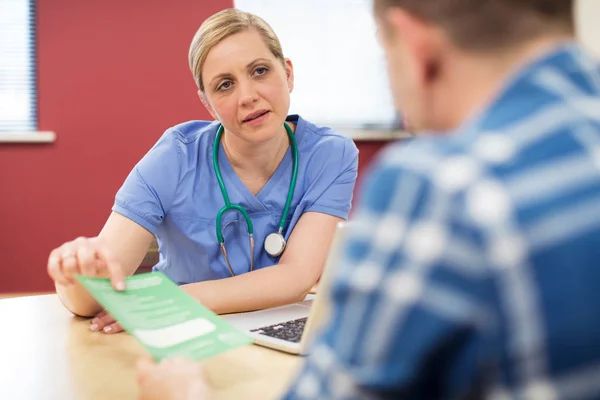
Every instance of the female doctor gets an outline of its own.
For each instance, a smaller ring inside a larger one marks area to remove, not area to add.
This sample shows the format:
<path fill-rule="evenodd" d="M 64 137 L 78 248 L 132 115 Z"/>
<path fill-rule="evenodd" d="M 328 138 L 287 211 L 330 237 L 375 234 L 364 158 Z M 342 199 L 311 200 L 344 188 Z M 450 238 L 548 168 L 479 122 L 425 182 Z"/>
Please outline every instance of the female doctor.
<path fill-rule="evenodd" d="M 159 244 L 160 260 L 154 269 L 164 273 L 205 306 L 217 313 L 241 312 L 292 303 L 303 299 L 320 275 L 337 222 L 348 217 L 357 171 L 358 151 L 351 139 L 328 128 L 318 127 L 298 116 L 287 116 L 294 79 L 292 63 L 284 57 L 278 38 L 267 23 L 255 15 L 230 8 L 212 16 L 201 25 L 190 46 L 189 61 L 200 99 L 215 121 L 189 121 L 168 129 L 131 172 L 118 192 L 109 218 L 97 237 L 75 239 L 53 250 L 48 259 L 48 273 L 55 282 L 58 295 L 65 306 L 77 316 L 95 316 L 90 329 L 113 333 L 122 330 L 76 281 L 75 275 L 108 276 L 116 290 L 124 290 L 124 276 L 134 274 L 155 235 Z"/>

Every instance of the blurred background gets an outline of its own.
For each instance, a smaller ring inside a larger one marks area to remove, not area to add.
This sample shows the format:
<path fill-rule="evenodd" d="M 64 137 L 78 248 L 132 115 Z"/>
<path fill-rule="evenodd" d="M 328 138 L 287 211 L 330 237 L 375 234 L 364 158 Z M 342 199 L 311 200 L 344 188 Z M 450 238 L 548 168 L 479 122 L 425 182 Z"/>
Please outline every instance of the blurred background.
<path fill-rule="evenodd" d="M 374 155 L 391 140 L 406 137 L 391 106 L 382 54 L 376 43 L 369 1 L 351 0 L 298 0 L 291 2 L 268 0 L 211 1 L 175 0 L 86 0 L 0 0 L 0 294 L 51 291 L 53 286 L 45 271 L 49 250 L 78 236 L 96 236 L 110 212 L 115 193 L 131 169 L 167 128 L 185 120 L 210 118 L 197 98 L 195 86 L 187 65 L 188 45 L 201 22 L 216 11 L 234 6 L 259 14 L 272 24 L 281 39 L 284 50 L 296 66 L 296 87 L 293 94 L 291 111 L 319 123 L 335 127 L 353 136 L 360 150 L 359 182 Z M 579 0 L 577 6 L 578 34 L 583 43 L 600 55 L 600 0 Z"/>

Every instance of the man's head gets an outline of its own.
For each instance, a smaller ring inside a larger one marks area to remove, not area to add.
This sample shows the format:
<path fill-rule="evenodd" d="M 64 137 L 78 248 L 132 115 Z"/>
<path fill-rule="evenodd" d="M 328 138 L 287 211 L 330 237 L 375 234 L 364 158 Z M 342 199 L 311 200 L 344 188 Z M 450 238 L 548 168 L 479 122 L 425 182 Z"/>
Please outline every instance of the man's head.
<path fill-rule="evenodd" d="M 456 119 L 446 114 L 451 110 L 451 103 L 469 95 L 470 85 L 478 85 L 475 78 L 464 65 L 475 65 L 464 60 L 486 60 L 491 74 L 501 75 L 500 67 L 494 66 L 493 59 L 506 60 L 529 44 L 553 38 L 565 38 L 573 35 L 573 0 L 374 0 L 374 8 L 380 42 L 385 50 L 392 89 L 397 109 L 402 111 L 416 130 L 447 130 L 456 128 Z M 486 63 L 478 64 L 477 76 L 481 78 L 487 72 L 481 70 Z M 510 64 L 504 69 L 512 69 Z"/>

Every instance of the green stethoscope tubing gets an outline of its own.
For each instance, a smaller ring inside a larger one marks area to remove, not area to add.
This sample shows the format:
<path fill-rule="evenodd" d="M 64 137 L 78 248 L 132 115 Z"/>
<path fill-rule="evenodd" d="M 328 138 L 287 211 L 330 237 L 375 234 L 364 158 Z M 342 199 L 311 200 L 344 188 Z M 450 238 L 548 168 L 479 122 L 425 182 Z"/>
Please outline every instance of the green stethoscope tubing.
<path fill-rule="evenodd" d="M 213 145 L 213 165 L 218 183 L 225 205 L 218 211 L 216 221 L 216 232 L 217 238 L 231 274 L 235 275 L 231 267 L 224 244 L 224 239 L 222 231 L 222 215 L 228 211 L 233 210 L 240 212 L 246 222 L 250 242 L 251 260 L 250 272 L 254 267 L 254 251 L 253 224 L 246 210 L 238 204 L 232 204 L 229 198 L 227 190 L 225 186 L 218 161 L 219 145 L 224 130 L 223 125 L 220 125 L 217 131 Z M 298 172 L 298 148 L 294 133 L 286 122 L 284 126 L 290 141 L 291 145 L 293 160 L 293 166 L 290 184 L 284 209 L 279 225 L 279 229 L 277 233 L 281 238 L 284 248 L 285 244 L 282 233 L 285 226 L 295 189 Z M 274 254 L 268 253 L 272 255 L 280 255 Z"/>

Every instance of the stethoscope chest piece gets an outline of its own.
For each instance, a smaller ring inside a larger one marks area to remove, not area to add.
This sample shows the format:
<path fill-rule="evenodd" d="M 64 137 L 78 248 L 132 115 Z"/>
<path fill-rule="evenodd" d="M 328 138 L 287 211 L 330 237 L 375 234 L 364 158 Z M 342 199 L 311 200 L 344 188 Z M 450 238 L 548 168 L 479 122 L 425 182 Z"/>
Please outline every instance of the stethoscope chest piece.
<path fill-rule="evenodd" d="M 264 247 L 266 251 L 270 256 L 275 257 L 280 256 L 283 252 L 286 246 L 286 242 L 284 238 L 281 233 L 277 232 L 273 232 L 267 236 L 264 243 Z"/>

